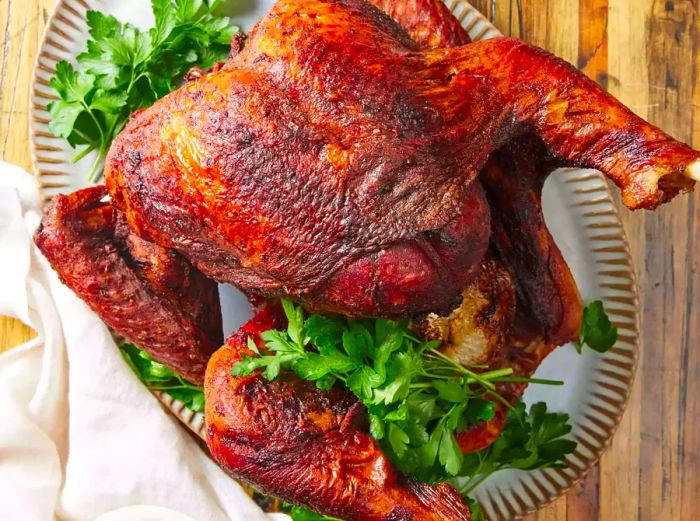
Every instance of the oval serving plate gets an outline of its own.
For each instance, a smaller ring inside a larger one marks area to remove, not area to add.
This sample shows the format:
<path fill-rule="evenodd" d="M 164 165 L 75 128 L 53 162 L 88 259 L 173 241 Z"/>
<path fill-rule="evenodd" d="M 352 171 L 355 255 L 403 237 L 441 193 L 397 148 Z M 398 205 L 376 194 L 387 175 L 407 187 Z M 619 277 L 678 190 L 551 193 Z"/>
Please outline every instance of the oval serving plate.
<path fill-rule="evenodd" d="M 601 299 L 619 332 L 618 344 L 604 356 L 587 349 L 579 356 L 572 346 L 563 346 L 553 352 L 538 369 L 536 377 L 566 380 L 564 388 L 533 386 L 524 394 L 527 403 L 546 401 L 552 410 L 569 412 L 574 430 L 571 436 L 579 446 L 567 461 L 567 468 L 526 472 L 509 470 L 496 474 L 474 492 L 490 521 L 517 519 L 540 508 L 563 494 L 595 464 L 608 445 L 624 411 L 633 381 L 637 364 L 638 302 L 636 286 L 625 235 L 605 180 L 597 171 L 564 168 L 549 178 L 543 196 L 545 216 L 551 231 L 570 266 L 585 301 Z M 92 160 L 89 156 L 76 164 L 69 162 L 75 152 L 65 141 L 52 135 L 48 128 L 47 104 L 56 98 L 47 84 L 59 59 L 74 60 L 87 40 L 86 10 L 93 9 L 113 14 L 118 18 L 145 27 L 153 23 L 149 5 L 141 0 L 59 0 L 47 26 L 35 68 L 30 107 L 30 134 L 34 168 L 45 199 L 59 192 L 69 192 L 88 185 L 87 174 Z M 500 35 L 497 29 L 464 0 L 444 0 L 475 41 Z M 226 333 L 232 332 L 251 315 L 242 295 L 230 287 L 220 287 Z M 275 0 L 230 1 L 233 20 L 247 31 L 270 7 Z M 204 415 L 192 413 L 181 403 L 162 393 L 155 393 L 166 409 L 201 438 L 204 434 Z"/>

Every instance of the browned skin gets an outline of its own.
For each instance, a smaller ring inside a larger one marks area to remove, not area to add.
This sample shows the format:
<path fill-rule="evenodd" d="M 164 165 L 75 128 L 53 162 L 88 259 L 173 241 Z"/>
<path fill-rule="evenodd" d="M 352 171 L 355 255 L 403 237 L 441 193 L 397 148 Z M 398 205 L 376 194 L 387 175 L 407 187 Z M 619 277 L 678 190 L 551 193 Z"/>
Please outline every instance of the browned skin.
<path fill-rule="evenodd" d="M 38 247 L 57 271 L 63 283 L 67 285 L 112 327 L 121 333 L 125 338 L 146 350 L 158 361 L 172 368 L 194 383 L 202 385 L 208 359 L 223 341 L 220 309 L 216 284 L 207 279 L 178 254 L 146 241 L 132 234 L 110 203 L 100 202 L 106 195 L 105 187 L 99 186 L 79 191 L 67 196 L 57 195 L 46 209 L 41 225 L 34 238 Z"/>
<path fill-rule="evenodd" d="M 178 250 L 206 275 L 267 297 L 292 296 L 311 307 L 355 315 L 405 316 L 430 311 L 450 311 L 486 251 L 490 231 L 488 206 L 476 177 L 494 148 L 525 132 L 540 136 L 549 152 L 567 163 L 599 168 L 622 187 L 624 203 L 633 208 L 655 206 L 693 185 L 682 173 L 698 160 L 699 154 L 648 125 L 568 65 L 541 50 L 512 39 L 489 40 L 450 49 L 420 50 L 392 20 L 361 0 L 281 0 L 251 34 L 245 49 L 218 71 L 200 78 L 135 117 L 115 142 L 108 161 L 106 178 L 110 193 L 136 233 L 153 242 Z"/>
<path fill-rule="evenodd" d="M 571 336 L 575 322 L 564 304 L 574 298 L 563 261 L 545 228 L 538 219 L 542 156 L 556 156 L 561 163 L 598 167 L 621 186 L 627 206 L 652 208 L 693 184 L 681 175 L 697 165 L 698 154 L 644 123 L 571 68 L 542 51 L 508 38 L 424 52 L 387 18 L 359 0 L 283 0 L 253 33 L 246 50 L 221 68 L 199 78 L 135 118 L 113 146 L 108 163 L 107 182 L 114 201 L 127 218 L 130 231 L 151 242 L 142 243 L 116 223 L 115 242 L 129 243 L 136 257 L 161 258 L 148 245 L 167 256 L 172 247 L 210 276 L 262 296 L 292 295 L 311 307 L 359 315 L 399 316 L 452 309 L 464 287 L 477 274 L 491 235 L 489 203 L 494 211 L 494 241 L 517 280 L 520 302 L 533 307 L 539 301 L 549 305 L 537 331 L 516 329 L 516 344 L 493 362 L 514 365 L 519 375 L 531 372 L 552 346 L 541 339 Z M 451 488 L 420 486 L 394 472 L 360 423 L 362 415 L 344 391 L 323 392 L 290 376 L 271 385 L 257 377 L 234 379 L 228 372 L 243 346 L 238 338 L 222 349 L 212 360 L 207 385 L 210 449 L 227 471 L 279 496 L 348 519 L 469 519 Z M 401 4 L 376 0 L 410 30 L 420 45 L 436 47 L 468 42 L 441 5 L 427 0 Z M 106 318 L 121 316 L 83 289 L 81 281 L 100 271 L 94 255 L 93 216 L 89 210 L 75 217 L 79 250 L 73 258 L 56 257 L 53 263 L 70 276 L 75 259 L 83 263 L 84 276 L 63 279 Z M 547 149 L 516 165 L 509 152 L 481 177 L 488 188 L 488 200 L 476 176 L 493 152 L 530 134 Z M 504 414 L 500 410 L 496 419 L 465 434 L 459 443 L 465 451 L 480 450 L 499 434 Z M 513 239 L 532 242 L 530 261 L 518 263 L 519 247 L 506 248 Z M 521 282 L 533 265 L 535 276 L 551 285 L 541 290 Z M 134 278 L 151 292 L 152 273 L 140 268 Z M 172 310 L 164 300 L 152 301 L 157 317 Z M 493 197 L 501 182 L 512 199 Z M 193 332 L 184 328 L 177 334 L 188 346 Z M 182 362 L 182 341 L 169 355 Z M 123 313 L 122 328 L 139 322 Z M 122 281 L 106 279 L 108 294 Z M 522 385 L 502 392 L 522 393 Z M 430 23 L 440 30 L 430 38 Z"/>
<path fill-rule="evenodd" d="M 576 283 L 560 251 L 545 224 L 541 203 L 543 183 L 553 167 L 541 143 L 533 139 L 521 138 L 510 143 L 498 152 L 483 171 L 480 178 L 486 188 L 493 211 L 492 239 L 499 254 L 512 271 L 517 285 L 519 302 L 518 312 L 527 316 L 530 323 L 537 328 L 539 335 L 552 345 L 561 345 L 578 338 L 582 314 L 582 304 Z"/>
<path fill-rule="evenodd" d="M 269 382 L 257 374 L 242 378 L 231 376 L 230 371 L 242 354 L 250 354 L 246 346 L 248 336 L 260 343 L 259 332 L 281 326 L 278 307 L 265 307 L 212 357 L 208 367 L 205 384 L 206 400 L 207 442 L 212 455 L 233 477 L 244 480 L 256 488 L 279 497 L 286 501 L 350 521 L 412 521 L 470 520 L 469 512 L 457 492 L 448 485 L 430 486 L 416 482 L 395 470 L 367 431 L 364 407 L 347 391 L 340 387 L 327 391 L 319 391 L 313 382 L 304 381 L 289 373 L 283 373 L 279 379 Z"/>
<path fill-rule="evenodd" d="M 370 3 L 386 13 L 402 27 L 415 43 L 424 48 L 434 48 L 454 47 L 467 44 L 471 42 L 469 35 L 442 0 L 369 0 Z"/>

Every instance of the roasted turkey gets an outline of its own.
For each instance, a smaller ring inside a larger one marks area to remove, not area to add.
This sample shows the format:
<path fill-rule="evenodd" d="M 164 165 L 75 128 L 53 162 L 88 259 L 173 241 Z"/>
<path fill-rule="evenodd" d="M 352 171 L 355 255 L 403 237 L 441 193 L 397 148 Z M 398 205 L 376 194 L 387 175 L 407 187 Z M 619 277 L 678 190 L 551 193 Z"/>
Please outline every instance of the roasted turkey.
<path fill-rule="evenodd" d="M 469 519 L 468 511 L 452 488 L 424 486 L 394 470 L 366 429 L 363 407 L 344 389 L 321 391 L 289 374 L 272 383 L 256 375 L 237 379 L 228 370 L 247 349 L 245 339 L 282 324 L 278 307 L 269 303 L 212 357 L 204 380 L 205 364 L 222 342 L 220 309 L 214 281 L 234 284 L 256 302 L 290 296 L 310 310 L 368 317 L 411 318 L 424 335 L 443 340 L 445 352 L 464 363 L 514 367 L 515 374 L 530 375 L 553 348 L 578 336 L 582 307 L 574 279 L 546 227 L 540 206 L 544 178 L 561 165 L 598 168 L 620 187 L 625 206 L 652 209 L 693 186 L 700 173 L 700 154 L 646 123 L 566 63 L 518 40 L 500 38 L 474 43 L 440 0 L 280 0 L 252 31 L 242 52 L 235 46 L 229 61 L 206 73 L 193 74 L 185 86 L 135 116 L 113 144 L 105 169 L 106 185 L 53 198 L 34 240 L 63 280 L 114 329 L 192 381 L 205 384 L 209 449 L 229 473 L 283 499 L 351 520 Z M 479 450 L 497 438 L 505 415 L 462 434 L 458 442 L 465 452 Z M 516 385 L 500 390 L 515 402 L 525 387 Z"/>

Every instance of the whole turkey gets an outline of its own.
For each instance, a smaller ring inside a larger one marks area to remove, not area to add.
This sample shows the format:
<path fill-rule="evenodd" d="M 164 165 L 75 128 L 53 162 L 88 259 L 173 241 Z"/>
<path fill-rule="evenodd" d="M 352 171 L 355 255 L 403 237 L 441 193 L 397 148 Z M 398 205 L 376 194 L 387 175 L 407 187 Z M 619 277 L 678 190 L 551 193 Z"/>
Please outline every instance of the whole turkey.
<path fill-rule="evenodd" d="M 207 390 L 208 443 L 213 455 L 232 475 L 290 501 L 351 520 L 398 520 L 469 519 L 469 511 L 451 487 L 422 485 L 393 469 L 367 431 L 361 406 L 343 389 L 320 391 L 290 374 L 273 383 L 256 375 L 237 379 L 228 371 L 247 349 L 244 339 L 279 324 L 279 309 L 269 303 L 212 357 L 205 381 L 204 367 L 222 341 L 220 312 L 215 282 L 233 283 L 257 303 L 285 296 L 311 310 L 361 317 L 413 318 L 417 328 L 444 340 L 446 352 L 461 360 L 513 367 L 518 375 L 529 375 L 553 348 L 577 336 L 583 311 L 575 283 L 543 220 L 540 199 L 544 178 L 560 165 L 597 168 L 620 187 L 626 207 L 652 209 L 691 188 L 700 176 L 700 154 L 646 123 L 565 62 L 519 40 L 500 38 L 473 43 L 440 0 L 280 0 L 253 30 L 241 52 L 236 44 L 229 61 L 199 75 L 149 109 L 136 113 L 112 146 L 106 165 L 106 185 L 53 199 L 35 240 L 61 278 L 114 329 Z M 464 452 L 478 450 L 497 438 L 503 414 L 459 439 Z M 508 395 L 515 400 L 525 387 L 517 386 Z"/>

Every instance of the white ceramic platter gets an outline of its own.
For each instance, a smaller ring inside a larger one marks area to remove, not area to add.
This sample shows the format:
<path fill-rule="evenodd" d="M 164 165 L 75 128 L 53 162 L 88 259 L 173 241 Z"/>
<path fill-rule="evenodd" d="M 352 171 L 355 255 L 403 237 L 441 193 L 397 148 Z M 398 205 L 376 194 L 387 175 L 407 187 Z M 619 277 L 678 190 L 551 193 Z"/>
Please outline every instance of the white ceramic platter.
<path fill-rule="evenodd" d="M 525 393 L 525 400 L 530 403 L 546 400 L 551 410 L 566 411 L 571 415 L 574 428 L 572 436 L 578 443 L 578 450 L 568 459 L 568 469 L 529 472 L 505 471 L 496 475 L 477 489 L 475 497 L 484 506 L 489 519 L 516 519 L 543 506 L 565 492 L 594 465 L 608 444 L 624 410 L 635 373 L 637 357 L 638 301 L 627 245 L 617 212 L 603 177 L 593 170 L 565 169 L 550 177 L 544 189 L 544 210 L 549 226 L 577 281 L 584 300 L 602 299 L 614 323 L 620 329 L 617 346 L 605 355 L 599 355 L 590 350 L 579 356 L 571 345 L 558 348 L 541 366 L 535 376 L 566 380 L 564 388 L 533 386 Z M 72 60 L 83 48 L 87 38 L 85 15 L 88 9 L 100 10 L 141 27 L 148 27 L 152 22 L 149 2 L 142 0 L 60 0 L 49 22 L 37 62 L 32 90 L 30 122 L 34 166 L 45 197 L 61 192 L 69 192 L 87 185 L 87 174 L 93 158 L 89 157 L 74 165 L 69 160 L 75 153 L 64 140 L 52 136 L 48 129 L 46 106 L 55 97 L 47 83 L 60 59 Z M 445 0 L 474 40 L 499 36 L 498 31 L 464 0 Z M 221 287 L 222 303 L 226 333 L 233 331 L 251 315 L 244 297 L 231 287 Z M 270 7 L 275 0 L 229 0 L 228 14 L 247 31 Z M 193 414 L 168 396 L 159 396 L 164 405 L 186 425 L 200 436 L 204 433 L 202 414 Z"/>

